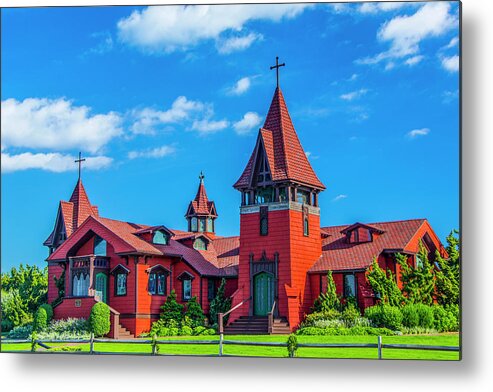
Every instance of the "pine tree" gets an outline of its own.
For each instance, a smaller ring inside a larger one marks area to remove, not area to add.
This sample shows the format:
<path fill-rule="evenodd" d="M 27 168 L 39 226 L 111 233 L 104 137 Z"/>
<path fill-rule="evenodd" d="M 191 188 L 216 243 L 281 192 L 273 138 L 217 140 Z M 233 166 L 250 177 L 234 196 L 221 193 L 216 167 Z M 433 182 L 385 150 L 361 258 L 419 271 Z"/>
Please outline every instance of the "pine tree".
<path fill-rule="evenodd" d="M 327 275 L 327 288 L 326 292 L 321 292 L 318 298 L 314 302 L 312 309 L 313 312 L 317 312 L 326 311 L 333 309 L 337 310 L 341 310 L 341 306 L 340 299 L 337 294 L 336 287 L 331 270 L 328 270 Z"/>
<path fill-rule="evenodd" d="M 232 301 L 230 297 L 225 297 L 225 292 L 226 280 L 223 278 L 217 292 L 215 298 L 210 302 L 209 317 L 210 322 L 213 326 L 218 323 L 218 313 L 225 313 L 231 309 Z M 229 315 L 224 318 L 225 325 L 228 321 Z"/>
<path fill-rule="evenodd" d="M 460 263 L 459 238 L 455 236 L 458 232 L 457 230 L 453 230 L 446 239 L 448 244 L 446 249 L 449 257 L 444 259 L 437 250 L 436 253 L 436 261 L 438 268 L 435 274 L 436 276 L 436 294 L 438 303 L 442 305 L 454 305 L 459 303 L 460 293 Z"/>
<path fill-rule="evenodd" d="M 197 300 L 197 296 L 193 296 L 188 302 L 186 308 L 185 317 L 188 317 L 191 323 L 191 327 L 194 328 L 198 326 L 203 326 L 205 317 L 201 306 Z"/>
<path fill-rule="evenodd" d="M 166 299 L 164 304 L 161 308 L 162 312 L 159 318 L 164 321 L 167 326 L 171 321 L 175 325 L 179 325 L 183 318 L 183 310 L 184 306 L 178 303 L 176 298 L 176 294 L 173 289 Z"/>
<path fill-rule="evenodd" d="M 389 304 L 393 306 L 401 306 L 405 301 L 404 297 L 397 284 L 394 274 L 389 270 L 383 270 L 379 265 L 376 258 L 374 258 L 372 263 L 368 268 L 366 272 L 366 277 L 375 294 L 380 297 L 380 301 L 385 304 Z"/>

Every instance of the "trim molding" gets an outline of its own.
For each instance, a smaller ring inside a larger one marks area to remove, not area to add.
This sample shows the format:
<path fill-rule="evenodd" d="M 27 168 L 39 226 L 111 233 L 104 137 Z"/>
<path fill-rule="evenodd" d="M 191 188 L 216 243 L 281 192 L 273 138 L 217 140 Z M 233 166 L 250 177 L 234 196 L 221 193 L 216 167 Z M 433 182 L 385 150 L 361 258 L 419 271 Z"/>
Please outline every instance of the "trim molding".
<path fill-rule="evenodd" d="M 276 202 L 257 205 L 248 205 L 240 207 L 240 214 L 251 214 L 260 212 L 260 207 L 267 206 L 269 211 L 290 210 L 302 212 L 304 207 L 308 209 L 308 213 L 315 215 L 320 215 L 320 208 L 291 201 L 286 202 Z"/>

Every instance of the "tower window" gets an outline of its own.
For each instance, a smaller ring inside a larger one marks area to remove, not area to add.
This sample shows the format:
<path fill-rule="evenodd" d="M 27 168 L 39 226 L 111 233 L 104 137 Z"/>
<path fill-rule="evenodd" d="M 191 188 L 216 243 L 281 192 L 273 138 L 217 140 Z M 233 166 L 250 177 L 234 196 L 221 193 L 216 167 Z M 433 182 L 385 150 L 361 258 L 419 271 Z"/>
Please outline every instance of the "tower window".
<path fill-rule="evenodd" d="M 304 221 L 304 234 L 305 236 L 309 236 L 309 223 L 308 218 L 305 218 Z"/>
<path fill-rule="evenodd" d="M 309 204 L 310 202 L 310 192 L 302 190 L 298 190 L 297 192 L 296 199 L 297 197 L 296 201 L 303 204 Z"/>
<path fill-rule="evenodd" d="M 200 218 L 199 221 L 199 231 L 201 232 L 205 232 L 206 230 L 206 219 L 204 218 Z"/>
<path fill-rule="evenodd" d="M 260 234 L 261 236 L 265 236 L 268 235 L 268 208 L 266 207 L 261 207 L 260 210 Z"/>
<path fill-rule="evenodd" d="M 274 201 L 274 188 L 269 186 L 270 187 L 264 187 L 258 188 L 255 192 L 255 200 L 256 204 L 260 204 L 267 203 Z"/>
<path fill-rule="evenodd" d="M 207 221 L 207 231 L 210 232 L 214 232 L 214 225 L 213 220 L 212 218 L 208 218 Z"/>
<path fill-rule="evenodd" d="M 191 220 L 191 230 L 192 232 L 196 232 L 198 227 L 197 224 L 197 219 L 196 217 L 192 217 Z"/>

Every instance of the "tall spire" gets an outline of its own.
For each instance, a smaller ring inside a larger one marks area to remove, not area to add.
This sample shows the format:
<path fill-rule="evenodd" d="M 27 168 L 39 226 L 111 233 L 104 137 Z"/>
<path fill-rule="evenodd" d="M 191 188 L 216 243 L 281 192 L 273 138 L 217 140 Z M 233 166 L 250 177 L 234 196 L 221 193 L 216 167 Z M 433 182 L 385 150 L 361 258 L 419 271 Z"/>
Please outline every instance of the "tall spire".
<path fill-rule="evenodd" d="M 84 222 L 87 217 L 91 215 L 96 216 L 98 215 L 96 207 L 92 206 L 90 202 L 87 194 L 80 178 L 79 178 L 72 194 L 69 200 L 73 205 L 72 227 L 74 231 Z"/>
<path fill-rule="evenodd" d="M 260 129 L 257 144 L 259 146 L 263 146 L 272 175 L 272 181 L 291 181 L 302 184 L 321 190 L 326 188 L 318 178 L 310 164 L 297 135 L 288 111 L 281 89 L 277 87 L 274 94 L 263 128 Z M 243 173 L 234 185 L 236 189 L 250 188 L 251 178 L 254 174 L 255 163 L 258 147 L 254 151 Z"/>

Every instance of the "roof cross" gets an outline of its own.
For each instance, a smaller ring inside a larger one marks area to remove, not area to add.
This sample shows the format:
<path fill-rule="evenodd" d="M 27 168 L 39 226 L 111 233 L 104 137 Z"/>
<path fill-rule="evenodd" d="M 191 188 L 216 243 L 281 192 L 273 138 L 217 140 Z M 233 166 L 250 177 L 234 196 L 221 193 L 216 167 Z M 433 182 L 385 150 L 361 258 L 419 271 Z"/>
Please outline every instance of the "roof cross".
<path fill-rule="evenodd" d="M 204 178 L 205 178 L 205 176 L 201 170 L 199 177 L 201 183 L 202 183 Z"/>
<path fill-rule="evenodd" d="M 275 69 L 276 69 L 277 89 L 278 87 L 279 89 L 279 68 L 286 65 L 284 64 L 286 63 L 279 64 L 279 58 L 280 57 L 276 56 L 276 65 L 270 67 L 270 70 Z"/>
<path fill-rule="evenodd" d="M 79 152 L 78 159 L 73 162 L 78 163 L 78 177 L 80 181 L 81 175 L 81 166 L 82 162 L 86 161 L 86 159 L 85 158 L 81 158 L 81 152 Z"/>

